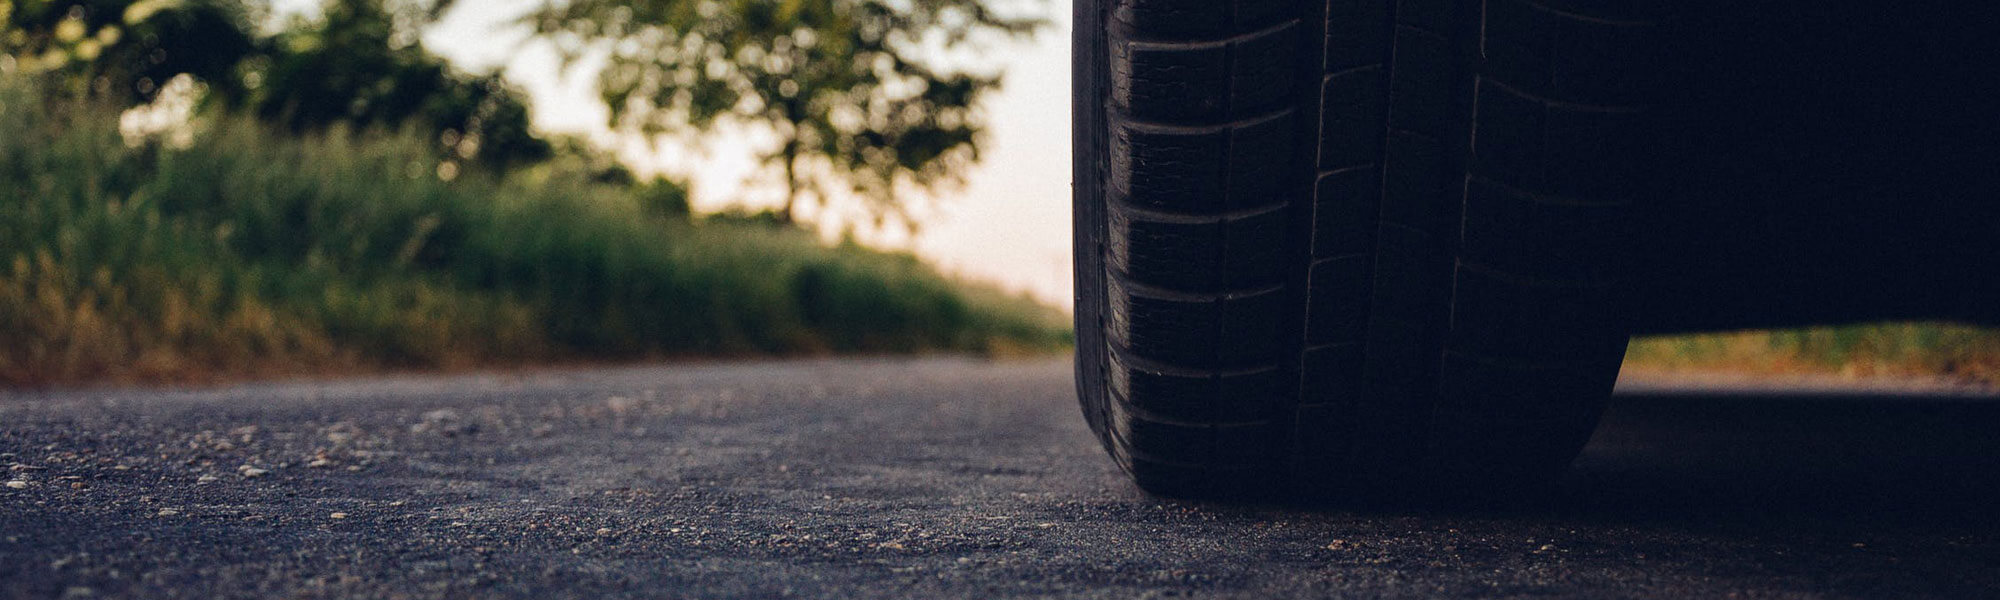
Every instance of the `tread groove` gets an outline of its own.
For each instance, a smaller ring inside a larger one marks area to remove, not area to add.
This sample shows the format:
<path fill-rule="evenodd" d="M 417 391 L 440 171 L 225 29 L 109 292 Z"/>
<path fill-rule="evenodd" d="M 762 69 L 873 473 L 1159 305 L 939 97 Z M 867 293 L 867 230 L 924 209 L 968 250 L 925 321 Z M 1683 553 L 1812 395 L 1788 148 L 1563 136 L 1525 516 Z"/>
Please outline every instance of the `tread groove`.
<path fill-rule="evenodd" d="M 1284 118 L 1294 111 L 1290 108 L 1285 108 L 1258 115 L 1214 124 L 1189 124 L 1142 120 L 1123 114 L 1116 113 L 1112 115 L 1114 121 L 1133 130 L 1145 133 L 1177 135 L 1210 135 L 1248 128 Z"/>
<path fill-rule="evenodd" d="M 1380 168 L 1380 162 L 1372 162 L 1320 170 L 1316 176 L 1323 177 Z"/>
<path fill-rule="evenodd" d="M 1114 390 L 1109 392 L 1114 401 L 1118 402 L 1122 409 L 1134 417 L 1152 423 L 1193 428 L 1206 428 L 1268 426 L 1274 424 L 1268 420 L 1238 421 L 1191 421 L 1162 416 L 1147 409 L 1138 406 L 1123 394 Z"/>
<path fill-rule="evenodd" d="M 1288 206 L 1284 204 L 1258 206 L 1215 213 L 1187 213 L 1163 210 L 1131 204 L 1119 199 L 1115 209 L 1130 217 L 1157 223 L 1188 224 L 1213 224 L 1244 220 L 1267 215 L 1285 210 Z"/>
<path fill-rule="evenodd" d="M 1635 114 L 1647 112 L 1655 108 L 1649 105 L 1600 105 L 1556 98 L 1530 91 L 1507 83 L 1498 77 L 1481 76 L 1477 78 L 1477 85 L 1490 85 L 1515 96 L 1551 107 L 1581 112 L 1616 114 Z"/>
<path fill-rule="evenodd" d="M 1152 39 L 1137 37 L 1128 38 L 1125 42 L 1136 47 L 1161 50 L 1208 50 L 1248 41 L 1253 41 L 1301 24 L 1298 19 L 1288 19 L 1260 29 L 1219 38 L 1195 39 Z"/>
<path fill-rule="evenodd" d="M 1569 196 L 1532 192 L 1497 179 L 1474 172 L 1468 172 L 1467 177 L 1468 182 L 1491 186 L 1506 194 L 1533 203 L 1548 206 L 1605 208 L 1618 208 L 1631 206 L 1632 202 L 1628 200 L 1592 200 Z"/>
<path fill-rule="evenodd" d="M 1191 303 L 1207 303 L 1261 296 L 1280 292 L 1287 288 L 1287 284 L 1282 283 L 1252 288 L 1217 291 L 1188 291 L 1164 287 L 1133 280 L 1129 274 L 1119 272 L 1114 269 L 1108 269 L 1106 273 L 1117 278 L 1128 293 L 1135 297 Z"/>
<path fill-rule="evenodd" d="M 1230 368 L 1206 368 L 1181 366 L 1137 355 L 1122 345 L 1111 343 L 1106 345 L 1111 357 L 1131 368 L 1148 373 L 1186 377 L 1197 377 L 1254 375 L 1273 371 L 1280 368 L 1276 365 Z"/>
<path fill-rule="evenodd" d="M 1654 21 L 1618 19 L 1588 15 L 1560 9 L 1535 0 L 1512 0 L 1532 9 L 1574 21 L 1612 27 L 1647 27 L 1656 25 Z"/>

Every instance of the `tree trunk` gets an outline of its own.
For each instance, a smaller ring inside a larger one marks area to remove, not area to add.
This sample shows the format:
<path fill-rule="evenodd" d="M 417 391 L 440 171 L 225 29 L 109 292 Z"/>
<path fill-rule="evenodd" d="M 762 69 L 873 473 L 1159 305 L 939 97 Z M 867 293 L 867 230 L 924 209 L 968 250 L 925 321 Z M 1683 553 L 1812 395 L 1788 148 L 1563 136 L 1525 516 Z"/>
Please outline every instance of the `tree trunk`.
<path fill-rule="evenodd" d="M 786 138 L 781 153 L 783 157 L 787 192 L 786 199 L 779 217 L 783 224 L 791 225 L 796 223 L 796 209 L 801 191 L 801 186 L 796 171 L 797 167 L 796 162 L 801 151 L 800 131 L 803 118 L 803 106 L 795 100 L 786 103 L 785 118 L 788 127 L 785 132 Z"/>
<path fill-rule="evenodd" d="M 795 223 L 795 208 L 799 193 L 799 186 L 796 176 L 797 140 L 787 140 L 781 152 L 784 163 L 785 180 L 787 194 L 783 205 L 778 217 L 783 224 L 789 225 Z"/>

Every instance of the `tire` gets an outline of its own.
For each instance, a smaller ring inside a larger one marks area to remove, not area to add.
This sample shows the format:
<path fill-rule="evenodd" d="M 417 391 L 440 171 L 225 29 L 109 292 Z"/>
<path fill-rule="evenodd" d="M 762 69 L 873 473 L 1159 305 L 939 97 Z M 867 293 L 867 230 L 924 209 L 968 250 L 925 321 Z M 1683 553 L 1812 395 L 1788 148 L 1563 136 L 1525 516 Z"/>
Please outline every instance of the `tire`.
<path fill-rule="evenodd" d="M 1586 0 L 1077 0 L 1074 62 L 1076 314 L 1079 395 L 1087 422 L 1113 457 L 1146 491 L 1179 497 L 1259 492 L 1346 496 L 1398 492 L 1482 494 L 1506 487 L 1533 487 L 1562 470 L 1589 437 L 1617 375 L 1627 336 L 1617 308 L 1632 208 L 1651 187 L 1641 154 L 1648 136 L 1655 16 L 1634 8 L 1585 12 Z"/>

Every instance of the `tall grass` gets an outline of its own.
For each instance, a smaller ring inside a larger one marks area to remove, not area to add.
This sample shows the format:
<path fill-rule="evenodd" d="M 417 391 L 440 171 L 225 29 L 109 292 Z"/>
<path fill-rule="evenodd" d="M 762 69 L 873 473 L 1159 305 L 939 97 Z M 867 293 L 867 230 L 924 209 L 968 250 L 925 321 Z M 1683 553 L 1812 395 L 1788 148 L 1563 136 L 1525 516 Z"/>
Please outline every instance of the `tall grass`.
<path fill-rule="evenodd" d="M 0 384 L 109 379 L 175 380 L 207 377 L 664 356 L 937 351 L 989 352 L 1060 348 L 1069 337 L 1055 309 L 945 277 L 914 257 L 848 245 L 828 247 L 806 232 L 770 227 L 689 222 L 648 210 L 631 191 L 562 172 L 529 172 L 504 179 L 440 164 L 428 141 L 406 136 L 337 132 L 305 138 L 282 137 L 250 121 L 223 117 L 205 122 L 183 147 L 152 140 L 132 145 L 118 132 L 116 112 L 46 101 L 18 86 L 0 86 Z"/>

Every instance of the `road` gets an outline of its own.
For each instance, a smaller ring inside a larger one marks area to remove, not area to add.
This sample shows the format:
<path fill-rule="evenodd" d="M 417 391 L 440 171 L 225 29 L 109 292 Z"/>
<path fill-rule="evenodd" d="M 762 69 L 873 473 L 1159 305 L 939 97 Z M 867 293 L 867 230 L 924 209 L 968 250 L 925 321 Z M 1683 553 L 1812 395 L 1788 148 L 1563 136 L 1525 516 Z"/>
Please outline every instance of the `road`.
<path fill-rule="evenodd" d="M 1728 382 L 1629 381 L 1563 489 L 1549 500 L 1513 508 L 1410 511 L 1169 501 L 1142 496 L 1119 475 L 1080 423 L 1066 363 L 886 359 L 670 366 L 238 386 L 203 390 L 2 392 L 0 397 L 0 597 L 418 597 L 931 598 L 952 597 L 1692 597 L 1696 598 L 2000 597 L 2000 400 L 1959 390 L 1742 394 Z"/>

